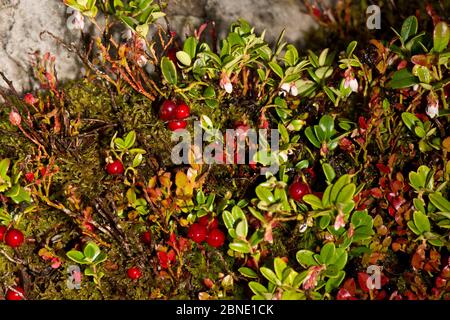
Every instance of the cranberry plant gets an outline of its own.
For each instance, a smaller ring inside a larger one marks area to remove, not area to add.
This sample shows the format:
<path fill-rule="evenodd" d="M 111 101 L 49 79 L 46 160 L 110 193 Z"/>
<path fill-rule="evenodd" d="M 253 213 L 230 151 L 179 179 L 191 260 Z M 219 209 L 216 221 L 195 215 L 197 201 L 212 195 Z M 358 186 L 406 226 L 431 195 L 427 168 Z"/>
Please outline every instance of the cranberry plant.
<path fill-rule="evenodd" d="M 46 53 L 32 64 L 40 88 L 21 96 L 3 73 L 8 87 L 0 89 L 4 101 L 0 107 L 0 269 L 4 276 L 0 284 L 0 294 L 9 299 L 226 299 L 449 299 L 450 151 L 448 94 L 450 90 L 449 53 L 450 32 L 443 7 L 414 2 L 417 10 L 399 13 L 403 20 L 387 15 L 393 32 L 362 33 L 361 4 L 348 1 L 332 9 L 306 0 L 306 6 L 327 36 L 310 41 L 302 49 L 284 41 L 284 32 L 273 42 L 242 19 L 232 24 L 221 40 L 213 23 L 204 23 L 183 38 L 170 30 L 163 3 L 148 0 L 130 1 L 63 1 L 74 10 L 73 25 L 82 31 L 84 44 L 62 43 L 76 54 L 86 69 L 82 79 L 61 85 L 55 70 L 55 58 Z M 189 144 L 183 161 L 173 164 L 171 152 L 178 142 L 173 137 L 181 132 L 192 137 L 198 120 L 203 137 L 201 145 Z M 267 148 L 243 159 L 223 147 L 227 144 L 255 147 L 248 134 L 251 128 L 268 130 L 256 144 Z M 67 272 L 75 263 L 85 270 L 78 289 L 67 288 Z M 369 272 L 376 267 L 382 268 L 378 287 L 368 285 Z M 99 33 L 85 34 L 84 17 Z M 212 156 L 216 163 L 200 162 L 204 151 Z M 275 132 L 279 135 L 279 147 L 273 145 Z M 232 136 L 219 131 L 234 128 Z M 267 170 L 276 162 L 278 172 Z"/>

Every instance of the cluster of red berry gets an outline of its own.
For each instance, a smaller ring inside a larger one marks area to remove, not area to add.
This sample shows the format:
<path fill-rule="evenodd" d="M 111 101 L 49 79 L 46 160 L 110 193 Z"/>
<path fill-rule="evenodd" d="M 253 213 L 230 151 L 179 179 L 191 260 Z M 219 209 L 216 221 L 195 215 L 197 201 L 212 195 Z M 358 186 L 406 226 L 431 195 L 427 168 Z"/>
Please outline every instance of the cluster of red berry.
<path fill-rule="evenodd" d="M 19 230 L 13 228 L 8 230 L 6 226 L 0 226 L 0 242 L 5 242 L 9 246 L 13 248 L 18 247 L 22 245 L 25 239 L 23 233 Z M 6 294 L 6 300 L 23 300 L 24 290 L 19 286 L 15 286 L 13 289 L 9 289 Z"/>
<path fill-rule="evenodd" d="M 189 117 L 190 113 L 190 108 L 186 104 L 182 102 L 177 105 L 176 103 L 170 100 L 165 100 L 162 105 L 159 112 L 159 116 L 161 120 L 165 121 L 169 121 L 168 126 L 169 130 L 174 131 L 178 129 L 183 129 L 187 127 L 187 122 L 185 119 Z"/>
<path fill-rule="evenodd" d="M 198 221 L 198 222 L 191 225 L 188 231 L 188 237 L 193 241 L 199 244 L 206 240 L 207 244 L 211 246 L 216 248 L 221 247 L 224 243 L 225 239 L 225 235 L 218 227 L 218 218 L 212 218 L 212 219 L 208 216 L 202 216 Z"/>

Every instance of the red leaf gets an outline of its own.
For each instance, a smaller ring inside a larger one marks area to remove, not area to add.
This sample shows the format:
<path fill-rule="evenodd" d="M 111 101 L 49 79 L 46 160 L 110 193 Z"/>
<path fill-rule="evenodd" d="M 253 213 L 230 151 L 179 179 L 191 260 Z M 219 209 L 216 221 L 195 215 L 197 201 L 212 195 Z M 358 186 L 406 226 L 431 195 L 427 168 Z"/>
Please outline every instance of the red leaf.
<path fill-rule="evenodd" d="M 358 274 L 358 283 L 361 290 L 365 292 L 369 292 L 369 288 L 367 286 L 367 281 L 369 277 L 368 273 L 360 272 Z"/>

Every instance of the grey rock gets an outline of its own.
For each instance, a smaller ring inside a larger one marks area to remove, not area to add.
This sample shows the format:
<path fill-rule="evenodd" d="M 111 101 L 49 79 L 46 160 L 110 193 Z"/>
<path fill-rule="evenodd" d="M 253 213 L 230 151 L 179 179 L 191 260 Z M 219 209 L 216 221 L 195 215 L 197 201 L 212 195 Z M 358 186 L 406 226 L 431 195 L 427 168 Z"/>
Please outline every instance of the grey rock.
<path fill-rule="evenodd" d="M 0 68 L 13 82 L 18 91 L 25 91 L 35 87 L 36 83 L 31 80 L 31 54 L 37 50 L 42 54 L 49 52 L 57 57 L 56 62 L 58 77 L 63 81 L 81 76 L 81 66 L 75 55 L 69 52 L 48 35 L 41 36 L 42 31 L 48 31 L 61 38 L 66 42 L 77 42 L 80 36 L 80 32 L 70 31 L 66 25 L 69 15 L 66 7 L 61 0 L 0 0 Z M 240 18 L 247 20 L 260 32 L 265 29 L 268 40 L 274 40 L 282 30 L 286 28 L 285 40 L 296 42 L 301 42 L 302 34 L 306 31 L 315 26 L 313 19 L 301 12 L 302 8 L 300 1 L 287 0 L 170 0 L 165 10 L 172 30 L 176 30 L 182 39 L 187 34 L 191 34 L 201 23 L 215 20 L 219 37 L 226 33 L 230 24 Z M 84 31 L 93 30 L 86 25 Z M 6 84 L 0 82 L 1 87 Z M 161 20 L 162 25 L 166 24 Z"/>

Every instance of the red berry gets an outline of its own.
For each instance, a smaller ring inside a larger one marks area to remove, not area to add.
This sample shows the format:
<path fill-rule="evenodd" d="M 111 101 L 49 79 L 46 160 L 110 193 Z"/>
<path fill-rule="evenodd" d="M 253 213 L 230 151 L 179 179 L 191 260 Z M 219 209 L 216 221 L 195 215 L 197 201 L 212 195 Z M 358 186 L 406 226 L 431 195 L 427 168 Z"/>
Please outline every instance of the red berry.
<path fill-rule="evenodd" d="M 209 230 L 215 229 L 218 228 L 219 222 L 217 218 L 215 217 L 211 219 L 212 218 L 208 215 L 199 218 L 198 222 L 199 224 L 204 226 Z"/>
<path fill-rule="evenodd" d="M 124 171 L 124 167 L 121 161 L 117 159 L 112 162 L 107 164 L 106 167 L 108 174 L 113 175 L 118 175 L 123 173 Z"/>
<path fill-rule="evenodd" d="M 7 227 L 2 225 L 1 227 L 0 225 L 0 242 L 3 242 L 5 236 L 6 230 L 7 232 Z"/>
<path fill-rule="evenodd" d="M 170 48 L 172 49 L 169 49 L 167 53 L 167 57 L 178 67 L 177 62 L 176 54 L 177 50 L 174 48 Z"/>
<path fill-rule="evenodd" d="M 209 216 L 206 215 L 201 217 L 198 220 L 198 222 L 199 224 L 204 226 L 207 227 L 209 223 Z"/>
<path fill-rule="evenodd" d="M 132 267 L 127 270 L 127 274 L 130 279 L 135 280 L 139 279 L 142 275 L 142 274 L 139 268 L 137 267 Z"/>
<path fill-rule="evenodd" d="M 33 105 L 36 103 L 36 100 L 32 93 L 26 93 L 24 97 L 24 101 L 28 104 Z"/>
<path fill-rule="evenodd" d="M 208 245 L 209 245 L 216 248 L 220 247 L 224 244 L 225 238 L 225 237 L 224 233 L 220 230 L 216 228 L 211 230 L 208 235 L 207 240 Z"/>
<path fill-rule="evenodd" d="M 289 193 L 290 197 L 297 201 L 301 201 L 304 195 L 309 194 L 310 192 L 309 186 L 306 184 L 302 182 L 293 182 L 289 187 Z"/>
<path fill-rule="evenodd" d="M 219 225 L 219 222 L 217 218 L 215 216 L 213 219 L 209 221 L 209 223 L 208 228 L 212 230 L 213 229 L 217 229 Z"/>
<path fill-rule="evenodd" d="M 147 231 L 142 233 L 141 238 L 142 242 L 144 242 L 146 244 L 150 244 L 151 242 L 151 232 L 149 231 Z"/>
<path fill-rule="evenodd" d="M 165 100 L 162 105 L 159 112 L 159 116 L 161 120 L 166 121 L 173 120 L 175 117 L 175 115 L 177 107 L 175 103 L 176 102 L 174 102 L 170 100 Z"/>
<path fill-rule="evenodd" d="M 189 228 L 188 233 L 188 237 L 192 240 L 197 243 L 201 243 L 202 242 L 206 239 L 207 235 L 207 231 L 206 226 L 202 225 L 198 223 L 195 223 Z"/>
<path fill-rule="evenodd" d="M 25 174 L 25 177 L 26 181 L 30 183 L 34 181 L 34 174 L 33 172 L 29 172 Z"/>
<path fill-rule="evenodd" d="M 184 119 L 188 117 L 189 117 L 190 113 L 190 109 L 187 105 L 183 103 L 183 104 L 178 105 L 178 106 L 175 113 L 175 118 L 178 119 Z"/>
<path fill-rule="evenodd" d="M 170 121 L 168 125 L 169 130 L 174 131 L 180 129 L 182 129 L 186 128 L 187 124 L 187 122 L 183 120 L 176 120 L 174 121 Z"/>
<path fill-rule="evenodd" d="M 23 244 L 24 240 L 24 236 L 22 232 L 19 230 L 15 229 L 11 229 L 6 233 L 5 238 L 5 242 L 8 246 L 13 247 L 13 248 L 18 247 Z"/>
<path fill-rule="evenodd" d="M 24 296 L 24 292 L 23 288 L 19 287 L 20 286 L 15 286 L 14 288 L 17 292 L 16 292 L 12 290 L 8 290 L 6 296 L 6 300 L 23 300 L 22 296 L 18 293 L 19 292 Z"/>

